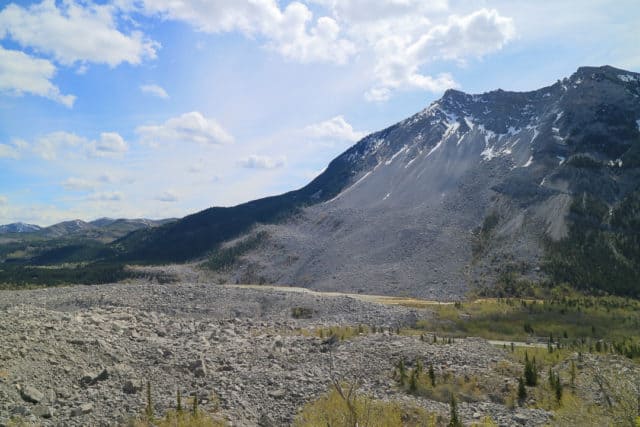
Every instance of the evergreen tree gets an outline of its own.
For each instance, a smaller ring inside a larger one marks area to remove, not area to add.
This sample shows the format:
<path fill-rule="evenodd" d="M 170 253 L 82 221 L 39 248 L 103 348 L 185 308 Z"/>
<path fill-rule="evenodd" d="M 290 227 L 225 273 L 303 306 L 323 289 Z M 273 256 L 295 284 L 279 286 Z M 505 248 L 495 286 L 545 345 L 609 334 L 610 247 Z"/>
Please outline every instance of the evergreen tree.
<path fill-rule="evenodd" d="M 527 386 L 534 387 L 537 385 L 537 369 L 535 363 L 535 358 L 533 362 L 529 360 L 527 352 L 525 352 L 525 356 L 524 379 Z"/>
<path fill-rule="evenodd" d="M 152 401 L 151 392 L 151 386 L 150 382 L 147 382 L 147 405 L 145 409 L 145 413 L 148 419 L 151 420 L 153 419 L 154 415 L 153 405 Z"/>
<path fill-rule="evenodd" d="M 572 359 L 570 367 L 570 383 L 572 388 L 576 387 L 575 386 L 576 372 L 576 366 L 574 361 Z"/>
<path fill-rule="evenodd" d="M 180 389 L 178 389 L 177 392 L 177 403 L 176 408 L 178 412 L 182 412 L 182 401 Z"/>
<path fill-rule="evenodd" d="M 414 369 L 411 374 L 409 382 L 409 391 L 414 394 L 417 390 L 418 386 L 418 376 L 417 369 Z"/>
<path fill-rule="evenodd" d="M 450 420 L 448 426 L 449 427 L 463 427 L 463 425 L 459 418 L 455 396 L 451 395 L 450 408 Z"/>
<path fill-rule="evenodd" d="M 519 377 L 518 382 L 518 400 L 522 403 L 526 399 L 527 395 L 527 393 L 524 381 L 522 377 Z"/>
<path fill-rule="evenodd" d="M 405 365 L 403 360 L 401 359 L 398 363 L 397 368 L 398 380 L 401 386 L 405 384 L 407 379 L 407 375 Z"/>
<path fill-rule="evenodd" d="M 431 383 L 432 386 L 435 386 L 436 382 L 436 378 L 434 369 L 432 364 L 429 365 L 428 373 Z"/>
<path fill-rule="evenodd" d="M 197 391 L 194 395 L 193 402 L 192 413 L 193 417 L 197 417 L 198 415 L 198 398 Z"/>

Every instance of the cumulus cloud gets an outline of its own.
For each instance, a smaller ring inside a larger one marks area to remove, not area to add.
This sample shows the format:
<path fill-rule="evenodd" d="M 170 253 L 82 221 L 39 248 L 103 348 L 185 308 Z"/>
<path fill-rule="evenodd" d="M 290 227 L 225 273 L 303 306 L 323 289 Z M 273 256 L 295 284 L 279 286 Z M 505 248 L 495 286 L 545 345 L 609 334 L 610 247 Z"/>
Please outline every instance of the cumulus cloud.
<path fill-rule="evenodd" d="M 257 169 L 268 170 L 277 169 L 285 166 L 286 162 L 286 157 L 278 157 L 276 158 L 267 156 L 255 155 L 251 155 L 247 157 L 238 161 L 238 166 L 249 169 Z"/>
<path fill-rule="evenodd" d="M 365 95 L 369 101 L 383 101 L 389 98 L 394 90 L 420 89 L 435 92 L 457 86 L 451 74 L 445 73 L 434 76 L 423 74 L 420 70 L 424 65 L 437 60 L 455 60 L 462 64 L 468 58 L 481 58 L 487 54 L 499 50 L 515 36 L 515 27 L 511 18 L 502 16 L 495 10 L 482 9 L 465 16 L 451 15 L 444 24 L 433 26 L 425 33 L 417 38 L 393 34 L 382 37 L 375 42 L 374 47 L 376 62 L 374 72 L 376 83 Z"/>
<path fill-rule="evenodd" d="M 121 155 L 128 150 L 128 145 L 118 133 L 112 132 L 106 132 L 100 134 L 100 139 L 96 141 L 92 141 L 88 146 L 88 154 L 95 157 L 109 157 Z"/>
<path fill-rule="evenodd" d="M 147 58 L 155 58 L 158 44 L 148 39 L 139 31 L 133 31 L 129 34 L 124 34 L 117 29 L 113 14 L 116 10 L 112 6 L 66 0 L 58 3 L 54 0 L 45 0 L 41 2 L 24 7 L 11 3 L 0 12 L 0 34 L 7 34 L 21 46 L 32 48 L 39 52 L 53 56 L 59 63 L 69 65 L 79 62 L 101 63 L 114 67 L 124 62 L 137 65 Z"/>
<path fill-rule="evenodd" d="M 179 198 L 175 191 L 171 190 L 166 190 L 161 194 L 156 197 L 155 200 L 163 202 L 170 203 L 176 202 L 180 199 Z"/>
<path fill-rule="evenodd" d="M 366 132 L 360 132 L 353 129 L 352 125 L 347 122 L 341 114 L 328 120 L 315 124 L 309 125 L 303 129 L 303 134 L 310 138 L 346 141 L 354 142 L 359 140 L 366 136 Z"/>
<path fill-rule="evenodd" d="M 216 120 L 204 117 L 200 112 L 194 111 L 169 119 L 164 123 L 160 125 L 139 126 L 136 131 L 142 142 L 152 146 L 156 146 L 164 142 L 190 142 L 202 144 L 227 144 L 233 142 L 233 138 Z"/>
<path fill-rule="evenodd" d="M 58 159 L 61 155 L 77 157 L 78 153 L 82 153 L 88 157 L 114 157 L 119 156 L 128 150 L 128 145 L 119 134 L 112 132 L 101 133 L 99 140 L 91 140 L 73 133 L 62 131 L 57 131 L 39 137 L 30 145 L 33 153 L 46 160 L 52 161 Z"/>
<path fill-rule="evenodd" d="M 203 32 L 216 33 L 237 31 L 249 37 L 262 36 L 267 42 L 268 47 L 291 59 L 303 62 L 324 62 L 345 63 L 349 57 L 355 53 L 356 47 L 352 42 L 341 36 L 341 30 L 336 20 L 327 16 L 322 16 L 315 20 L 311 11 L 305 4 L 294 0 L 282 10 L 276 0 L 238 0 L 234 1 L 220 0 L 201 1 L 197 0 L 183 0 L 178 2 L 169 0 L 121 1 L 137 12 L 149 15 L 158 15 L 164 18 L 186 22 Z"/>
<path fill-rule="evenodd" d="M 515 27 L 512 18 L 502 16 L 494 9 L 481 9 L 465 16 L 453 15 L 449 17 L 446 24 L 436 26 L 407 49 L 410 55 L 420 58 L 439 58 L 460 60 L 468 57 L 474 57 L 478 58 L 500 49 L 515 36 Z"/>
<path fill-rule="evenodd" d="M 38 137 L 32 147 L 33 152 L 44 159 L 52 161 L 57 159 L 61 151 L 71 148 L 78 147 L 87 143 L 86 139 L 75 134 L 62 131 L 57 131 Z"/>
<path fill-rule="evenodd" d="M 147 85 L 142 85 L 140 86 L 140 90 L 144 93 L 160 98 L 164 99 L 168 99 L 170 97 L 169 96 L 165 89 L 160 86 L 153 84 L 149 84 Z"/>
<path fill-rule="evenodd" d="M 54 85 L 51 81 L 56 71 L 56 67 L 49 61 L 32 57 L 20 51 L 8 50 L 0 46 L 0 92 L 10 93 L 16 95 L 21 95 L 25 93 L 44 97 L 60 103 L 68 107 L 72 107 L 76 98 L 74 95 L 63 95 L 58 87 Z M 2 34 L 2 27 L 0 24 L 0 37 Z"/>

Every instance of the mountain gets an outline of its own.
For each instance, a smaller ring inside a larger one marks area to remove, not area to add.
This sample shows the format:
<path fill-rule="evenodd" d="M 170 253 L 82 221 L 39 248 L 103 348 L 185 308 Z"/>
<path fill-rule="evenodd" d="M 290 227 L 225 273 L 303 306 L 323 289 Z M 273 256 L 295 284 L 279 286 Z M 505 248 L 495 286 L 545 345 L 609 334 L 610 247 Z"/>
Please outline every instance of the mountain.
<path fill-rule="evenodd" d="M 158 220 L 140 219 L 121 219 L 101 218 L 90 222 L 86 222 L 78 219 L 69 221 L 61 222 L 48 227 L 39 229 L 37 235 L 46 238 L 81 238 L 94 239 L 104 241 L 110 241 L 123 236 L 133 231 L 140 229 L 156 227 L 167 223 L 173 221 L 173 219 Z"/>
<path fill-rule="evenodd" d="M 35 225 L 15 224 L 0 227 L 0 262 L 7 262 L 15 264 L 45 265 L 71 263 L 98 261 L 113 257 L 115 254 L 109 243 L 134 231 L 142 229 L 156 227 L 174 221 L 174 219 L 155 220 L 143 219 L 116 219 L 103 218 L 90 222 L 79 220 L 66 221 L 43 228 Z"/>
<path fill-rule="evenodd" d="M 44 228 L 40 231 L 40 235 L 45 236 L 51 238 L 62 237 L 67 236 L 71 234 L 83 232 L 94 229 L 93 225 L 82 220 L 76 219 L 77 220 L 64 221 Z"/>
<path fill-rule="evenodd" d="M 267 282 L 302 285 L 325 290 L 342 290 L 441 297 L 462 294 L 471 287 L 487 285 L 508 275 L 536 280 L 550 278 L 584 286 L 637 294 L 640 260 L 640 75 L 608 66 L 579 68 L 573 75 L 545 88 L 528 92 L 493 91 L 474 95 L 451 89 L 423 111 L 384 130 L 369 135 L 334 160 L 320 176 L 300 190 L 228 208 L 211 208 L 157 229 L 134 232 L 114 244 L 122 259 L 152 262 L 182 261 L 234 248 L 243 237 L 262 235 L 258 244 L 241 246 L 231 264 L 224 262 L 224 278 L 241 282 Z"/>
<path fill-rule="evenodd" d="M 30 233 L 38 231 L 42 228 L 38 226 L 33 224 L 28 224 L 20 222 L 16 222 L 18 223 L 13 223 L 4 225 L 0 225 L 0 234 L 21 233 Z"/>

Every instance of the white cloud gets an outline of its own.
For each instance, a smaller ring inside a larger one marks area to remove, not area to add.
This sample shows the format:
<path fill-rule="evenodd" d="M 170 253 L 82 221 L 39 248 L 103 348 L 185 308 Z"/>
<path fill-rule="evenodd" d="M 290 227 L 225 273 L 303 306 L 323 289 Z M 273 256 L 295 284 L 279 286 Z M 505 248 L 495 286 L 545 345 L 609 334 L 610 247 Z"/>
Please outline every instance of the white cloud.
<path fill-rule="evenodd" d="M 303 130 L 303 134 L 311 138 L 318 139 L 323 139 L 355 142 L 366 136 L 365 132 L 354 131 L 352 125 L 347 122 L 342 115 L 339 115 L 323 122 L 307 126 Z"/>
<path fill-rule="evenodd" d="M 0 196 L 0 206 L 6 206 L 8 203 L 8 198 L 5 196 Z"/>
<path fill-rule="evenodd" d="M 45 97 L 60 103 L 68 107 L 72 107 L 76 98 L 74 95 L 63 95 L 58 87 L 54 85 L 51 81 L 56 71 L 56 67 L 49 61 L 42 59 L 34 58 L 20 51 L 8 50 L 0 46 L 0 92 L 6 92 L 17 95 L 21 95 L 24 93 Z M 0 36 L 2 33 L 2 29 L 0 25 Z"/>
<path fill-rule="evenodd" d="M 114 67 L 121 63 L 140 64 L 144 58 L 156 58 L 157 43 L 147 39 L 140 31 L 134 31 L 129 34 L 124 34 L 117 29 L 113 14 L 117 10 L 112 6 L 66 0 L 58 3 L 54 0 L 45 0 L 25 8 L 12 3 L 0 11 L 0 35 L 7 34 L 23 47 L 30 47 L 41 53 L 51 55 L 59 62 L 66 65 L 82 62 L 102 63 Z"/>
<path fill-rule="evenodd" d="M 438 58 L 462 60 L 467 57 L 480 58 L 489 53 L 499 50 L 509 41 L 515 37 L 515 27 L 512 18 L 502 16 L 494 9 L 481 9 L 465 16 L 453 15 L 449 17 L 446 24 L 436 26 L 407 49 L 410 55 L 419 58 Z"/>
<path fill-rule="evenodd" d="M 44 159 L 52 161 L 57 159 L 61 151 L 71 148 L 87 144 L 87 140 L 84 138 L 72 133 L 61 131 L 57 131 L 37 138 L 32 147 L 33 152 Z"/>
<path fill-rule="evenodd" d="M 92 141 L 88 147 L 88 152 L 90 156 L 99 157 L 108 157 L 121 155 L 128 150 L 128 145 L 118 133 L 110 132 L 104 132 L 106 133 L 101 133 L 99 141 Z"/>
<path fill-rule="evenodd" d="M 0 158 L 10 158 L 15 159 L 19 158 L 19 154 L 17 149 L 16 148 L 6 144 L 0 144 Z"/>
<path fill-rule="evenodd" d="M 164 142 L 190 142 L 202 144 L 225 144 L 233 142 L 233 138 L 217 121 L 205 117 L 199 112 L 189 112 L 173 118 L 168 119 L 163 125 L 156 125 L 140 126 L 135 130 L 142 142 L 152 146 L 156 146 Z"/>
<path fill-rule="evenodd" d="M 481 58 L 487 54 L 499 50 L 508 42 L 515 37 L 515 27 L 511 18 L 501 16 L 496 10 L 481 9 L 468 15 L 463 16 L 453 15 L 449 16 L 445 24 L 433 26 L 425 33 L 416 38 L 408 34 L 398 34 L 391 33 L 376 40 L 373 46 L 376 59 L 374 71 L 376 83 L 365 95 L 366 99 L 373 101 L 383 101 L 389 98 L 393 91 L 419 89 L 434 92 L 439 92 L 451 87 L 458 87 L 450 73 L 442 73 L 434 77 L 421 73 L 421 68 L 426 64 L 439 60 L 455 60 L 462 64 L 468 58 Z"/>
<path fill-rule="evenodd" d="M 249 37 L 261 36 L 266 39 L 268 47 L 291 59 L 303 62 L 330 62 L 342 64 L 356 51 L 355 44 L 340 35 L 341 30 L 337 22 L 332 17 L 322 16 L 314 21 L 312 12 L 306 5 L 297 1 L 291 2 L 282 10 L 276 0 L 211 0 L 207 1 L 195 0 L 174 1 L 170 0 L 121 1 L 120 2 L 143 14 L 160 15 L 162 18 L 187 22 L 200 31 L 210 33 L 232 32 L 237 31 Z"/>
<path fill-rule="evenodd" d="M 423 0 L 313 0 L 314 3 L 321 4 L 331 9 L 334 15 L 341 20 L 356 24 L 373 22 L 377 24 L 381 22 L 398 19 L 402 19 L 408 16 L 418 17 L 426 13 L 437 12 L 447 10 L 448 6 L 447 0 L 431 0 L 427 1 Z"/>
<path fill-rule="evenodd" d="M 70 177 L 61 184 L 66 190 L 73 191 L 85 191 L 94 190 L 96 186 L 95 182 L 87 179 L 82 178 Z"/>
<path fill-rule="evenodd" d="M 257 155 L 251 155 L 247 157 L 238 161 L 238 166 L 249 169 L 261 169 L 266 170 L 277 169 L 285 166 L 286 162 L 286 158 L 284 157 L 273 158 L 273 157 Z"/>
<path fill-rule="evenodd" d="M 157 200 L 163 202 L 171 203 L 176 202 L 180 199 L 179 198 L 175 191 L 171 190 L 166 190 L 166 191 L 156 197 L 155 200 Z"/>
<path fill-rule="evenodd" d="M 120 156 L 128 150 L 128 145 L 118 133 L 112 132 L 107 132 L 101 133 L 99 140 L 91 140 L 73 133 L 62 131 L 57 131 L 38 137 L 31 146 L 31 151 L 43 159 L 51 161 L 56 160 L 60 157 L 77 157 L 81 152 L 87 157 L 113 157 Z M 25 147 L 29 147 L 28 143 Z"/>
<path fill-rule="evenodd" d="M 272 39 L 267 45 L 277 51 L 285 57 L 305 63 L 310 62 L 333 62 L 339 64 L 345 64 L 356 51 L 355 43 L 340 37 L 340 27 L 334 19 L 325 16 L 318 18 L 314 26 L 308 28 L 313 19 L 311 11 L 304 5 L 298 2 L 294 2 L 289 4 L 273 27 L 267 30 L 267 36 Z"/>
<path fill-rule="evenodd" d="M 93 193 L 88 196 L 88 200 L 106 202 L 119 201 L 123 200 L 123 193 L 116 191 L 111 192 L 99 192 Z"/>
<path fill-rule="evenodd" d="M 144 93 L 160 98 L 164 99 L 168 99 L 170 97 L 169 96 L 165 89 L 160 86 L 154 84 L 150 84 L 148 85 L 142 85 L 140 86 L 140 90 Z"/>

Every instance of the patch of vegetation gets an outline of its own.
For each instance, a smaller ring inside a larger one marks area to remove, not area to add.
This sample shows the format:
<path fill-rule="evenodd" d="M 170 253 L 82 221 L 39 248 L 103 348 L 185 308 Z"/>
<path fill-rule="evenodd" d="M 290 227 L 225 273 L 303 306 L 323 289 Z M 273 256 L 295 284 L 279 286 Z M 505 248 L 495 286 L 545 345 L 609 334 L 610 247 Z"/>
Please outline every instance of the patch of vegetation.
<path fill-rule="evenodd" d="M 65 263 L 93 262 L 114 256 L 114 251 L 106 245 L 96 241 L 84 241 L 44 250 L 39 254 L 29 260 L 29 264 L 34 265 L 51 265 Z"/>
<path fill-rule="evenodd" d="M 465 402 L 474 402 L 487 400 L 487 390 L 482 389 L 489 384 L 476 376 L 461 375 L 463 376 L 456 376 L 452 371 L 447 371 L 443 373 L 436 374 L 431 364 L 426 370 L 422 361 L 418 359 L 413 364 L 413 369 L 406 366 L 404 361 L 400 360 L 397 364 L 394 373 L 394 378 L 400 388 L 411 394 L 433 400 L 445 403 L 450 402 L 454 399 L 458 399 Z"/>
<path fill-rule="evenodd" d="M 475 232 L 474 240 L 472 244 L 472 252 L 474 257 L 480 256 L 488 245 L 492 235 L 500 220 L 500 215 L 496 212 L 492 212 L 484 218 L 482 226 L 478 228 Z"/>
<path fill-rule="evenodd" d="M 640 297 L 640 287 L 637 282 L 640 275 L 640 188 L 625 197 L 619 205 L 610 209 L 608 205 L 595 197 L 586 193 L 574 199 L 569 216 L 570 221 L 568 236 L 558 242 L 547 242 L 546 257 L 543 268 L 553 279 L 556 283 L 568 283 L 578 289 L 603 291 L 608 293 Z"/>
<path fill-rule="evenodd" d="M 632 299 L 613 296 L 587 296 L 563 288 L 548 291 L 552 294 L 544 300 L 526 299 L 486 299 L 458 304 L 432 304 L 433 318 L 418 321 L 417 327 L 423 330 L 450 336 L 477 336 L 492 340 L 552 342 L 553 347 L 570 348 L 575 351 L 619 354 L 632 359 L 640 359 L 640 301 Z"/>
<path fill-rule="evenodd" d="M 306 307 L 292 307 L 291 310 L 291 316 L 296 319 L 309 319 L 313 317 L 314 310 L 310 308 Z"/>
<path fill-rule="evenodd" d="M 310 329 L 299 329 L 297 332 L 304 336 L 314 336 L 323 339 L 333 337 L 341 341 L 347 340 L 358 336 L 370 333 L 375 333 L 377 329 L 373 327 L 371 328 L 365 325 L 359 325 L 355 326 L 340 326 L 322 327 L 309 330 Z"/>
<path fill-rule="evenodd" d="M 232 246 L 219 249 L 215 251 L 203 265 L 205 267 L 214 271 L 221 271 L 233 266 L 241 256 L 260 245 L 268 237 L 268 233 L 265 231 L 261 231 L 244 239 Z"/>
<path fill-rule="evenodd" d="M 199 407 L 199 401 L 197 396 L 191 397 L 185 401 L 186 405 L 183 406 L 182 396 L 179 390 L 176 395 L 176 408 L 165 413 L 164 417 L 156 417 L 154 414 L 154 406 L 152 396 L 151 383 L 147 383 L 146 392 L 146 404 L 144 414 L 136 419 L 129 422 L 129 427 L 225 427 L 229 424 L 223 418 L 215 414 L 202 411 Z"/>
<path fill-rule="evenodd" d="M 55 286 L 73 284 L 84 284 L 91 285 L 107 283 L 114 283 L 125 279 L 137 277 L 137 273 L 125 269 L 122 264 L 106 263 L 96 263 L 84 265 L 55 267 L 15 265 L 5 263 L 0 265 L 0 289 L 23 289 L 27 287 L 34 287 Z"/>
<path fill-rule="evenodd" d="M 609 425 L 632 426 L 638 410 L 637 392 L 634 377 L 627 377 L 614 369 L 603 370 L 584 363 L 582 354 L 564 349 L 550 351 L 544 348 L 516 348 L 510 355 L 511 359 L 518 363 L 526 363 L 526 360 L 535 360 L 540 372 L 536 387 L 527 387 L 527 402 L 530 406 L 549 410 L 554 412 L 553 426 L 580 425 Z M 594 399 L 593 389 L 598 389 L 604 402 Z M 601 356 L 596 356 L 596 363 L 610 364 Z"/>
<path fill-rule="evenodd" d="M 565 164 L 578 168 L 590 168 L 595 169 L 599 168 L 603 166 L 603 164 L 592 157 L 588 155 L 583 154 L 579 154 L 569 158 Z"/>
<path fill-rule="evenodd" d="M 333 386 L 328 393 L 320 398 L 305 405 L 294 421 L 294 427 L 316 427 L 337 426 L 352 427 L 356 426 L 367 427 L 395 427 L 399 426 L 414 427 L 422 426 L 433 427 L 445 425 L 442 417 L 428 413 L 419 407 L 409 407 L 398 402 L 378 400 L 364 395 L 352 394 L 347 399 Z"/>

